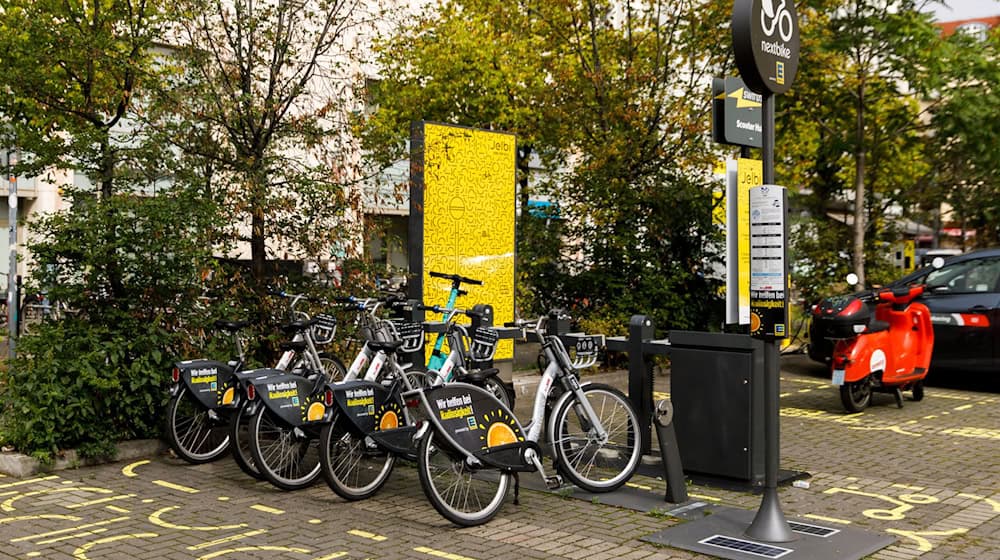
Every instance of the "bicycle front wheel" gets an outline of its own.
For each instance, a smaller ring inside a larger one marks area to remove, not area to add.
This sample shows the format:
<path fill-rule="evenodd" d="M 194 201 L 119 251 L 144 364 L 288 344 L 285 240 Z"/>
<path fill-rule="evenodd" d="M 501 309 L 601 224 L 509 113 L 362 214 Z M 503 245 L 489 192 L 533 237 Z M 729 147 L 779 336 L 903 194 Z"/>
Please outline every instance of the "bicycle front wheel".
<path fill-rule="evenodd" d="M 617 489 L 630 479 L 638 465 L 641 453 L 638 417 L 625 396 L 615 388 L 599 384 L 591 384 L 581 388 L 597 418 L 589 419 L 576 398 L 568 398 L 555 413 L 553 431 L 550 435 L 557 469 L 564 477 L 580 488 L 595 493 L 607 492 Z M 599 434 L 593 421 L 598 421 L 606 434 Z"/>
<path fill-rule="evenodd" d="M 167 411 L 167 436 L 170 446 L 179 457 L 191 464 L 201 464 L 217 459 L 226 451 L 230 441 L 225 423 L 212 411 L 197 402 L 185 386 L 169 399 Z"/>
<path fill-rule="evenodd" d="M 230 432 L 231 450 L 234 460 L 243 472 L 257 480 L 265 480 L 255 464 L 250 446 L 249 423 L 246 404 L 244 401 L 239 407 L 230 421 Z"/>
<path fill-rule="evenodd" d="M 480 525 L 492 519 L 499 510 L 510 486 L 512 475 L 495 469 L 474 469 L 468 466 L 464 458 L 457 455 L 453 457 L 438 446 L 439 436 L 432 431 L 421 442 L 418 458 L 418 472 L 421 485 L 430 502 L 439 513 L 454 524 L 465 527 Z"/>
<path fill-rule="evenodd" d="M 341 360 L 332 354 L 323 352 L 319 354 L 319 359 L 324 373 L 330 382 L 336 382 L 345 380 L 347 370 Z"/>
<path fill-rule="evenodd" d="M 320 468 L 316 440 L 301 430 L 287 426 L 272 412 L 265 406 L 260 406 L 249 419 L 249 441 L 254 463 L 264 478 L 277 487 L 286 490 L 295 490 L 307 487 L 313 483 L 320 474 Z"/>
<path fill-rule="evenodd" d="M 375 494 L 387 481 L 395 463 L 395 456 L 379 448 L 368 438 L 360 438 L 342 427 L 343 422 L 336 420 L 326 425 L 321 433 L 318 447 L 322 474 L 328 485 L 337 495 L 347 500 L 354 501 L 368 498 Z"/>

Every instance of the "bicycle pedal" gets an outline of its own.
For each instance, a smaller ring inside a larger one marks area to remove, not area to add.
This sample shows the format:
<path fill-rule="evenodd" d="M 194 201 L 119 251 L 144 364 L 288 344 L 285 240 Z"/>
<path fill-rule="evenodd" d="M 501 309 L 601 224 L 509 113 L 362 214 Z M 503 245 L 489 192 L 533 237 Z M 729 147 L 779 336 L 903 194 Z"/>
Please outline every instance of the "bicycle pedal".
<path fill-rule="evenodd" d="M 545 478 L 545 483 L 548 489 L 552 490 L 556 490 L 560 488 L 563 484 L 562 476 L 557 475 Z"/>

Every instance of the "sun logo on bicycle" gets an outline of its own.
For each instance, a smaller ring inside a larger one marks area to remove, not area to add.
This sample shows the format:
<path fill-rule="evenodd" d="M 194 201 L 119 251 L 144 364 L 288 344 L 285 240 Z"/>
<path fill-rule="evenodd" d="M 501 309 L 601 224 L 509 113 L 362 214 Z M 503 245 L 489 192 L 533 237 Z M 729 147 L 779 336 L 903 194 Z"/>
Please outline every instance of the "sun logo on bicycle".
<path fill-rule="evenodd" d="M 486 433 L 480 436 L 480 440 L 482 443 L 482 449 L 491 448 L 518 442 L 524 440 L 516 420 L 506 411 L 498 408 L 483 415 L 482 420 L 479 424 L 479 429 Z"/>
<path fill-rule="evenodd" d="M 395 402 L 381 405 L 376 416 L 376 431 L 386 431 L 396 429 L 403 423 L 402 420 L 401 408 L 399 404 Z"/>
<path fill-rule="evenodd" d="M 323 418 L 326 412 L 326 407 L 323 401 L 324 396 L 321 394 L 308 397 L 300 407 L 303 415 L 302 417 L 304 421 L 309 422 L 319 421 Z"/>

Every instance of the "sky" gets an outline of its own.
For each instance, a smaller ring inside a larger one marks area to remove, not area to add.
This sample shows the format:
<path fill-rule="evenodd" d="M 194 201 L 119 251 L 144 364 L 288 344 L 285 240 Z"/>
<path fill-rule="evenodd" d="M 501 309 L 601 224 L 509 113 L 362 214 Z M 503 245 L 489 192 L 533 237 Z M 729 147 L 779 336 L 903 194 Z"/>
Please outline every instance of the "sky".
<path fill-rule="evenodd" d="M 933 4 L 929 10 L 935 13 L 937 21 L 953 21 L 988 16 L 996 16 L 1000 15 L 1000 0 L 944 0 L 948 7 L 943 6 L 939 3 Z"/>

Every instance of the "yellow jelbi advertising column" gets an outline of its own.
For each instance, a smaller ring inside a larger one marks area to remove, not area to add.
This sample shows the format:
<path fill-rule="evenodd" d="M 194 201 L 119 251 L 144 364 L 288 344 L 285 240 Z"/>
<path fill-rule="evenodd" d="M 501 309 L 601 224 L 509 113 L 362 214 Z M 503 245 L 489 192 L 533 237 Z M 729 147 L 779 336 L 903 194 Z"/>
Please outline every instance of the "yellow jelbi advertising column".
<path fill-rule="evenodd" d="M 409 247 L 410 297 L 421 297 L 427 305 L 443 305 L 448 301 L 450 282 L 428 276 L 431 271 L 464 276 L 483 281 L 483 286 L 467 286 L 468 295 L 460 297 L 455 307 L 470 308 L 476 304 L 491 304 L 494 308 L 494 325 L 513 320 L 514 304 L 515 201 L 515 136 L 511 134 L 426 122 L 416 122 L 411 129 Z M 512 341 L 500 341 L 495 359 L 513 358 Z"/>

